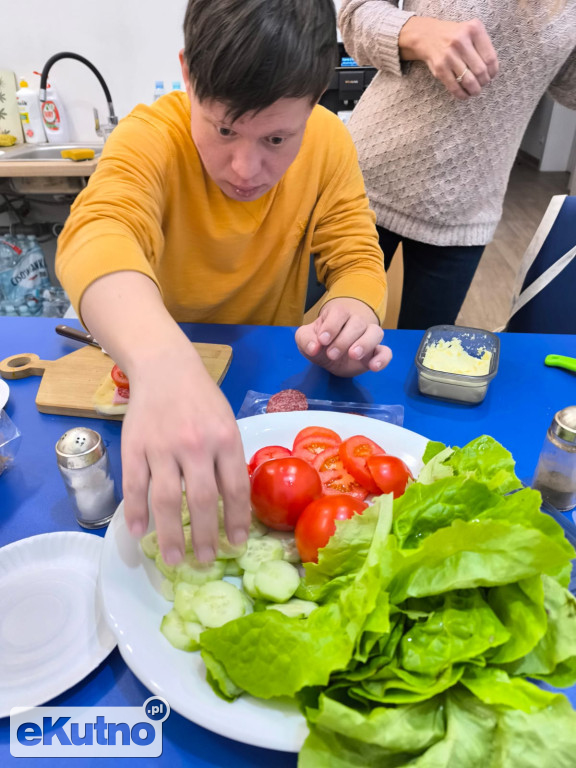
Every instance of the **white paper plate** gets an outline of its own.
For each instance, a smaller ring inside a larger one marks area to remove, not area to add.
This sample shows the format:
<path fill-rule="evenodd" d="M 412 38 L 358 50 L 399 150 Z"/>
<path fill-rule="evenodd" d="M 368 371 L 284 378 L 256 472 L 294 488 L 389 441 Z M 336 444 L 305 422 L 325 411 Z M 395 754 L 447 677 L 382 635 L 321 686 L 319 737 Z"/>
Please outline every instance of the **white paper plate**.
<path fill-rule="evenodd" d="M 173 648 L 159 631 L 161 617 L 173 607 L 160 593 L 161 576 L 151 561 L 143 555 L 137 542 L 128 534 L 121 503 L 106 533 L 101 563 L 100 584 L 104 609 L 124 659 L 135 675 L 152 691 L 167 699 L 172 708 L 188 719 L 214 732 L 238 741 L 261 747 L 291 752 L 299 752 L 307 733 L 306 723 L 296 707 L 289 702 L 270 702 L 244 696 L 231 704 L 218 698 L 205 680 L 205 669 L 199 653 L 190 654 Z M 387 451 L 402 458 L 414 472 L 419 471 L 427 439 L 400 427 L 367 417 L 323 411 L 307 411 L 253 416 L 238 421 L 247 460 L 257 449 L 271 444 L 291 446 L 297 432 L 307 426 L 318 425 L 334 429 L 344 438 L 357 434 L 363 434 L 373 439 Z"/>
<path fill-rule="evenodd" d="M 103 547 L 103 539 L 94 535 L 77 532 L 56 532 L 30 537 L 0 548 L 0 717 L 9 716 L 12 706 L 33 707 L 46 703 L 81 680 L 108 656 L 117 643 L 102 614 L 97 587 L 100 555 Z"/>
<path fill-rule="evenodd" d="M 9 389 L 8 385 L 5 380 L 0 378 L 0 410 L 2 410 L 6 404 L 8 400 L 9 396 Z"/>

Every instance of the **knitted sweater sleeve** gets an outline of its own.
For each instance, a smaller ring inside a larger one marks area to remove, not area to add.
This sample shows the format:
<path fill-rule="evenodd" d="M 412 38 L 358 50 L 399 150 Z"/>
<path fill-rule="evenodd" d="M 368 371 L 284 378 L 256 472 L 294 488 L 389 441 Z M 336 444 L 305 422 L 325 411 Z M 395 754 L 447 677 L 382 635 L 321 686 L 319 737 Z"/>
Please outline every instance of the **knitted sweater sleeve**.
<path fill-rule="evenodd" d="M 552 82 L 549 89 L 550 95 L 561 104 L 572 109 L 576 109 L 576 48 L 575 48 L 562 67 Z"/>
<path fill-rule="evenodd" d="M 392 74 L 401 75 L 402 71 L 398 43 L 399 34 L 406 21 L 416 14 L 398 9 L 398 0 L 391 2 L 387 0 L 343 0 L 338 15 L 339 27 L 346 50 L 356 61 L 359 65 L 369 65 Z"/>

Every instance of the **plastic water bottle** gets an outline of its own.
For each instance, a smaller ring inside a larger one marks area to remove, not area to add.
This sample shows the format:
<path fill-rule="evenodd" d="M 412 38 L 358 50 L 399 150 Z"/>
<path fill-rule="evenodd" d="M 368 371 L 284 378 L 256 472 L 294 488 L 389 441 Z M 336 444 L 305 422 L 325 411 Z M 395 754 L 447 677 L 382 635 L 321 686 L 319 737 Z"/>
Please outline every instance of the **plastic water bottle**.
<path fill-rule="evenodd" d="M 164 81 L 160 80 L 159 80 L 155 82 L 155 86 L 153 98 L 153 101 L 155 101 L 159 98 L 165 94 Z"/>
<path fill-rule="evenodd" d="M 18 263 L 22 252 L 20 248 L 7 239 L 0 239 L 0 315 L 8 313 L 11 307 L 10 301 L 12 290 L 11 278 L 15 267 Z"/>
<path fill-rule="evenodd" d="M 181 82 L 179 81 L 172 81 L 172 91 L 180 91 L 181 89 Z"/>

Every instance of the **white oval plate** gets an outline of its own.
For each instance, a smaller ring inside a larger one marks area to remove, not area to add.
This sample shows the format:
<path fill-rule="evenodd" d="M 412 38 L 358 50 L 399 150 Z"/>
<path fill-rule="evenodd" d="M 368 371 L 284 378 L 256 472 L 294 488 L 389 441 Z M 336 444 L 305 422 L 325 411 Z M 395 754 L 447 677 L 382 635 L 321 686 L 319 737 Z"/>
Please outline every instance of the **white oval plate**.
<path fill-rule="evenodd" d="M 97 587 L 100 555 L 103 547 L 103 539 L 94 535 L 77 532 L 56 532 L 30 537 L 0 548 L 0 717 L 8 716 L 12 707 L 33 707 L 46 703 L 84 678 L 112 651 L 117 643 L 102 614 Z"/>
<path fill-rule="evenodd" d="M 160 593 L 161 576 L 150 559 L 144 556 L 137 542 L 128 533 L 121 503 L 106 533 L 101 562 L 100 586 L 103 606 L 111 628 L 116 636 L 122 656 L 134 674 L 153 692 L 167 699 L 172 708 L 188 719 L 214 732 L 235 740 L 256 746 L 290 752 L 299 752 L 307 733 L 306 721 L 292 702 L 264 701 L 246 695 L 231 704 L 218 698 L 205 680 L 205 668 L 199 653 L 187 653 L 173 648 L 159 631 L 161 619 L 173 606 Z M 421 457 L 427 443 L 426 438 L 397 426 L 363 416 L 322 411 L 303 411 L 252 416 L 238 421 L 247 460 L 257 449 L 271 444 L 291 446 L 298 431 L 307 426 L 325 426 L 337 431 L 343 439 L 356 434 L 363 434 L 373 439 L 387 451 L 402 458 L 416 474 L 422 466 Z"/>
<path fill-rule="evenodd" d="M 6 404 L 9 398 L 9 387 L 5 380 L 0 378 L 0 410 L 2 410 Z"/>

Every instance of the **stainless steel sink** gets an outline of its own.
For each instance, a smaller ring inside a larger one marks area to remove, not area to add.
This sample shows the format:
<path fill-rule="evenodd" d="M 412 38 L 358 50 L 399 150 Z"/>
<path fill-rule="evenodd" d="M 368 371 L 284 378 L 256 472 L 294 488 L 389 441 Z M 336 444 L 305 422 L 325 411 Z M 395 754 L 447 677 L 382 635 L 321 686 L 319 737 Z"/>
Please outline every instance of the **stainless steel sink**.
<path fill-rule="evenodd" d="M 61 156 L 61 150 L 74 149 L 90 149 L 94 150 L 95 158 L 100 157 L 103 148 L 103 144 L 89 143 L 76 143 L 74 144 L 63 144 L 17 145 L 13 147 L 0 150 L 0 162 L 13 161 L 21 162 L 32 161 L 62 161 L 66 159 Z M 76 162 L 69 159 L 68 162 Z"/>

